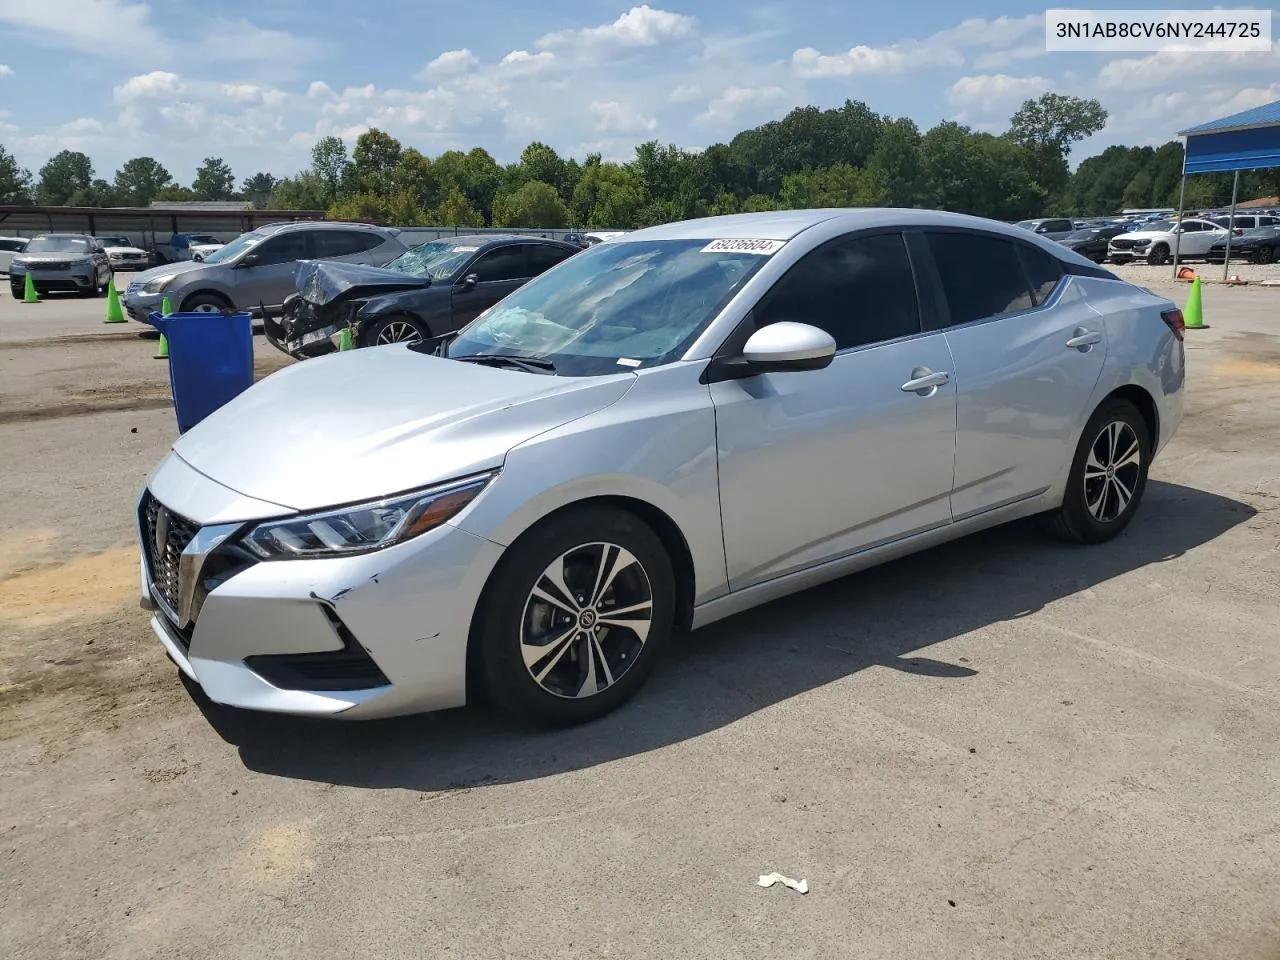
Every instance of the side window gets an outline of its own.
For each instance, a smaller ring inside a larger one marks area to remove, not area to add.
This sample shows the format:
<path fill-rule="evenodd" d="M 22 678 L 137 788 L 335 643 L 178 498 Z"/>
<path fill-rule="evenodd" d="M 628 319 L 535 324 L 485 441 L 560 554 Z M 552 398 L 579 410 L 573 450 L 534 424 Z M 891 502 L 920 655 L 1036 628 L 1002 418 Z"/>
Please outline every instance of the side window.
<path fill-rule="evenodd" d="M 780 321 L 793 321 L 811 324 L 829 332 L 840 350 L 885 341 L 921 332 L 920 317 L 912 271 L 902 235 L 894 233 L 841 239 L 828 244 L 806 255 L 773 286 L 753 312 L 756 328 Z"/>
<path fill-rule="evenodd" d="M 275 236 L 263 242 L 257 251 L 258 257 L 255 265 L 260 266 L 286 263 L 309 257 L 307 238 L 311 231 L 296 231 Z"/>
<path fill-rule="evenodd" d="M 470 272 L 477 274 L 480 283 L 505 281 L 525 278 L 529 276 L 522 245 L 512 244 L 486 252 L 472 267 Z"/>
<path fill-rule="evenodd" d="M 321 259 L 353 255 L 373 248 L 383 242 L 379 235 L 361 231 L 347 230 L 327 230 L 314 232 L 315 258 Z"/>
<path fill-rule="evenodd" d="M 1204 229 L 1204 225 L 1197 221 L 1188 221 L 1182 225 L 1182 232 L 1185 233 L 1200 232 Z M 1225 224 L 1220 227 L 1225 229 Z"/>
<path fill-rule="evenodd" d="M 1030 308 L 1034 303 L 1012 241 L 976 234 L 930 233 L 928 239 L 950 310 L 950 324 L 955 325 Z"/>
<path fill-rule="evenodd" d="M 1258 218 L 1258 226 L 1268 226 L 1277 224 L 1277 218 L 1270 216 L 1262 216 Z"/>
<path fill-rule="evenodd" d="M 569 252 L 556 247 L 539 243 L 525 245 L 528 264 L 527 275 L 531 277 L 539 275 L 569 257 Z"/>
<path fill-rule="evenodd" d="M 1034 300 L 1037 306 L 1047 300 L 1065 273 L 1061 262 L 1043 250 L 1023 244 L 1018 244 L 1018 251 L 1031 283 Z"/>

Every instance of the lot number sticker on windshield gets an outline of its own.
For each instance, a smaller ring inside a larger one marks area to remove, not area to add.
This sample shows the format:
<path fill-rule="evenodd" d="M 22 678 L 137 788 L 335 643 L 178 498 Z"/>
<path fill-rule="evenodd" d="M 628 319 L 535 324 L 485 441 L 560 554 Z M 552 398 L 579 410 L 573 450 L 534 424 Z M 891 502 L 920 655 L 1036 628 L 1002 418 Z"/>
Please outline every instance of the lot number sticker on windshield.
<path fill-rule="evenodd" d="M 704 253 L 745 253 L 766 256 L 774 254 L 784 246 L 786 241 L 757 239 L 719 239 L 711 242 L 700 251 Z"/>

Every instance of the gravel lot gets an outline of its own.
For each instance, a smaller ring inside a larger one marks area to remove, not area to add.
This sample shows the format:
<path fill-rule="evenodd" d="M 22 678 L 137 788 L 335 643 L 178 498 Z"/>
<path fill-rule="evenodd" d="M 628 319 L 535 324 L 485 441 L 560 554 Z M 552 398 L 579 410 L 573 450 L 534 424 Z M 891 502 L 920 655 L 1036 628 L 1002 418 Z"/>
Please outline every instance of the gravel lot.
<path fill-rule="evenodd" d="M 1154 471 L 1142 511 L 1123 538 L 1101 548 L 1075 549 L 1044 539 L 1031 524 L 999 530 L 805 593 L 694 634 L 629 707 L 589 727 L 530 734 L 478 709 L 359 725 L 225 714 L 186 692 L 138 610 L 132 506 L 145 476 L 176 435 L 164 370 L 138 325 L 102 326 L 102 301 L 52 299 L 36 307 L 0 300 L 0 783 L 0 955 L 6 958 L 647 957 L 1231 958 L 1280 958 L 1280 630 L 1280 290 L 1210 287 L 1204 293 L 1208 330 L 1188 334 L 1188 418 Z M 810 882 L 809 895 L 755 886 L 756 876 L 776 870 Z M 286 362 L 260 341 L 260 374 Z M 1187 286 L 1150 280 L 1182 302 Z"/>
<path fill-rule="evenodd" d="M 1145 263 L 1133 262 L 1121 265 L 1106 263 L 1102 267 L 1131 282 L 1146 286 L 1157 284 L 1167 284 L 1172 282 L 1173 269 L 1171 264 L 1156 267 Z M 1263 265 L 1259 264 L 1237 263 L 1233 261 L 1228 268 L 1228 277 L 1237 276 L 1243 281 L 1253 284 L 1270 280 L 1280 282 L 1280 263 Z M 1182 265 L 1191 267 L 1205 281 L 1223 281 L 1223 265 L 1193 261 Z"/>

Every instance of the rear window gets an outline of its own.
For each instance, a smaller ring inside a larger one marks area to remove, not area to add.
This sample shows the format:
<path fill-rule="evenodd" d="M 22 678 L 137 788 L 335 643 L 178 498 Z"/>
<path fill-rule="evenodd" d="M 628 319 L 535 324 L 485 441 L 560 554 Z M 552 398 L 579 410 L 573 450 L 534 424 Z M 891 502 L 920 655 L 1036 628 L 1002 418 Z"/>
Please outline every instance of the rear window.
<path fill-rule="evenodd" d="M 1061 261 L 1042 250 L 1023 244 L 1018 244 L 1018 251 L 1031 283 L 1033 296 L 1036 304 L 1039 305 L 1049 298 L 1065 273 Z"/>
<path fill-rule="evenodd" d="M 948 233 L 929 233 L 928 239 L 949 308 L 951 326 L 1028 309 L 1035 304 L 1014 244 L 1011 240 L 976 234 Z"/>

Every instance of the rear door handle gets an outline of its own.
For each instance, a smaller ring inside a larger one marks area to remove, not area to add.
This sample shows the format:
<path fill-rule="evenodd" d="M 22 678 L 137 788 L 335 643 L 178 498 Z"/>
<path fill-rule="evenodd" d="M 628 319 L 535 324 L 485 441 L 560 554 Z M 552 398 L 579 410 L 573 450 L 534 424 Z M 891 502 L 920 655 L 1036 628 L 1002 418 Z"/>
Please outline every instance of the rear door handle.
<path fill-rule="evenodd" d="M 934 372 L 922 367 L 918 367 L 912 370 L 912 378 L 901 386 L 902 392 L 916 393 L 922 396 L 929 396 L 939 388 L 949 382 L 949 374 L 945 372 Z"/>
<path fill-rule="evenodd" d="M 1075 349 L 1082 349 L 1098 343 L 1102 341 L 1103 337 L 1102 333 L 1097 331 L 1089 331 L 1083 328 L 1077 328 L 1073 337 L 1066 342 L 1067 347 Z"/>

